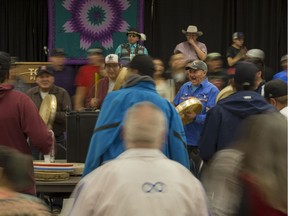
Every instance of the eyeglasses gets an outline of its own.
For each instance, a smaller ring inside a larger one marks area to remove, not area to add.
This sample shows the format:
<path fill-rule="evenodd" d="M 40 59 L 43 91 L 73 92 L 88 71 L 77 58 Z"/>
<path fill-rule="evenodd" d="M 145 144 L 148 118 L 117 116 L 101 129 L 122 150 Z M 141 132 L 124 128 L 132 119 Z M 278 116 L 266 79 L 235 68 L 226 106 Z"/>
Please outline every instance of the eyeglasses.
<path fill-rule="evenodd" d="M 135 37 L 139 37 L 135 34 L 128 34 L 128 37 L 133 37 L 134 38 Z"/>

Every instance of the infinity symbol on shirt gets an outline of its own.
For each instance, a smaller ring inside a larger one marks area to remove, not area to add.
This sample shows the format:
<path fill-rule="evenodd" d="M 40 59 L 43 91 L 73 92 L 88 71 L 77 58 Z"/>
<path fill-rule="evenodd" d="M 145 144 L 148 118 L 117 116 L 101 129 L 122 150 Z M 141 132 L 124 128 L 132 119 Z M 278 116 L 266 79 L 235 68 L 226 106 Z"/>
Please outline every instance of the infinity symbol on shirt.
<path fill-rule="evenodd" d="M 160 192 L 160 193 L 164 191 L 165 184 L 161 182 L 156 182 L 155 184 L 148 182 L 147 182 L 143 184 L 142 187 L 142 191 L 146 193 L 156 192 Z"/>

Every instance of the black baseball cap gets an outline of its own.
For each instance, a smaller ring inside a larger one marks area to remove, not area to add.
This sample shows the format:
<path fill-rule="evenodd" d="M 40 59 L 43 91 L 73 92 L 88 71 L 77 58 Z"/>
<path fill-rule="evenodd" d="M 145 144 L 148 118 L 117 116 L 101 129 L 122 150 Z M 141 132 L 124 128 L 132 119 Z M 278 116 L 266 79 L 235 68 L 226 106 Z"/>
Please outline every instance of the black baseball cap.
<path fill-rule="evenodd" d="M 286 84 L 283 80 L 277 79 L 273 80 L 272 80 L 266 83 L 264 87 L 264 96 L 266 99 L 271 98 L 275 98 L 287 95 L 287 82 Z"/>
<path fill-rule="evenodd" d="M 233 41 L 235 39 L 244 39 L 244 35 L 243 32 L 236 32 L 234 33 L 233 33 L 232 37 Z"/>
<path fill-rule="evenodd" d="M 50 67 L 44 66 L 40 66 L 37 70 L 36 77 L 41 76 L 41 75 L 46 73 L 47 74 L 52 75 L 50 76 L 54 76 L 54 72 L 52 71 Z"/>
<path fill-rule="evenodd" d="M 136 55 L 128 65 L 128 68 L 130 68 L 138 70 L 139 74 L 142 75 L 146 75 L 152 77 L 154 73 L 154 65 L 153 60 L 150 56 L 142 54 L 138 54 L 140 55 Z"/>
<path fill-rule="evenodd" d="M 235 84 L 237 84 L 241 86 L 251 86 L 255 85 L 256 75 L 257 72 L 259 72 L 259 68 L 254 64 L 251 62 L 244 61 L 237 63 L 235 67 L 235 71 L 234 80 Z"/>

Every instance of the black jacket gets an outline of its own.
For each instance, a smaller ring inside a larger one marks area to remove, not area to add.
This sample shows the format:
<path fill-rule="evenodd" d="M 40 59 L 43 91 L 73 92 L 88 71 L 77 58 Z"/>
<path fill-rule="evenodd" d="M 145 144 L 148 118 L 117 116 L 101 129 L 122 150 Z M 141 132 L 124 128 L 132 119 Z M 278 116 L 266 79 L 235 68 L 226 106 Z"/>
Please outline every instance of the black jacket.
<path fill-rule="evenodd" d="M 273 112 L 277 110 L 265 100 L 259 93 L 251 91 L 239 91 L 219 101 L 217 105 L 210 110 L 207 114 L 203 129 L 201 134 L 199 143 L 200 151 L 200 155 L 203 160 L 207 161 L 211 159 L 215 152 L 228 147 L 233 140 L 236 131 L 238 127 L 242 120 L 249 116 L 262 113 L 269 112 Z"/>

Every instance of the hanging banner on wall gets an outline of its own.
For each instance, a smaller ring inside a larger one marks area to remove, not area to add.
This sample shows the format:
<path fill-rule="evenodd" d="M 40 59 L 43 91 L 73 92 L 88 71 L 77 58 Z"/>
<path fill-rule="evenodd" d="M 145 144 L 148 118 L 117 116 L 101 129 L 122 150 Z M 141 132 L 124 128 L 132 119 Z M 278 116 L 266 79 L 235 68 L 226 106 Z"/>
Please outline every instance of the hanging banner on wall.
<path fill-rule="evenodd" d="M 65 51 L 68 64 L 83 64 L 86 62 L 87 54 L 87 50 L 93 48 L 100 47 L 104 49 L 104 54 L 106 55 L 114 52 L 119 44 L 127 42 L 126 32 L 131 27 L 137 27 L 141 33 L 143 31 L 144 7 L 144 0 L 48 0 L 49 28 L 48 46 L 50 50 L 54 48 L 63 48 Z"/>

